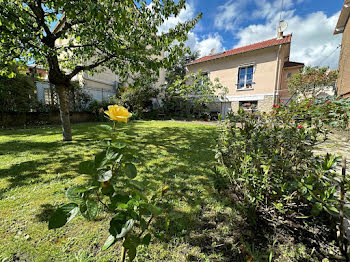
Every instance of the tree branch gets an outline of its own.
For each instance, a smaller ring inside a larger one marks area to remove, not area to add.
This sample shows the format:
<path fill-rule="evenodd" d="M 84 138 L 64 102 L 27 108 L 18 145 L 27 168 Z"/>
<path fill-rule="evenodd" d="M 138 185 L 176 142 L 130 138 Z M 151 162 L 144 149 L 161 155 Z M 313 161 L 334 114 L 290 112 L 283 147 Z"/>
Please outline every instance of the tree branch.
<path fill-rule="evenodd" d="M 29 4 L 28 5 L 33 12 L 35 16 L 35 18 L 39 25 L 43 27 L 45 31 L 48 36 L 51 35 L 51 32 L 48 26 L 45 22 L 45 12 L 42 7 L 41 4 L 41 0 L 38 0 L 36 1 L 37 5 Z"/>
<path fill-rule="evenodd" d="M 68 79 L 70 79 L 72 78 L 80 72 L 86 70 L 90 70 L 97 67 L 110 60 L 116 57 L 115 55 L 111 55 L 113 56 L 106 57 L 103 59 L 99 60 L 92 64 L 84 66 L 77 66 L 71 73 L 67 75 Z"/>

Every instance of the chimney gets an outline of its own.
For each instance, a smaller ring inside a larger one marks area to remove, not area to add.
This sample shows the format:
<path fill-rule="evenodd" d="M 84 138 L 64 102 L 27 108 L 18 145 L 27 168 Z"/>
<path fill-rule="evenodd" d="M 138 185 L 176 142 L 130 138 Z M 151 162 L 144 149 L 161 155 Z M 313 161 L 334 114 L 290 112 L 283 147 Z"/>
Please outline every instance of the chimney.
<path fill-rule="evenodd" d="M 278 30 L 277 39 L 282 39 L 283 37 L 283 31 L 279 32 Z"/>

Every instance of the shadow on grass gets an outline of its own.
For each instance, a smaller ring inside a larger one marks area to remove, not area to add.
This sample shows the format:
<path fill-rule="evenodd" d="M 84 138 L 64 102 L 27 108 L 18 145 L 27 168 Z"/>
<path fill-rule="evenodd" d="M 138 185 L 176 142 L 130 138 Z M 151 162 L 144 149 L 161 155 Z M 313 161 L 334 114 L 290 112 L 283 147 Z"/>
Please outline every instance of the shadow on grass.
<path fill-rule="evenodd" d="M 144 179 L 158 186 L 169 185 L 170 189 L 167 194 L 168 201 L 164 205 L 164 209 L 171 213 L 168 230 L 160 239 L 166 242 L 175 237 L 184 238 L 189 245 L 199 247 L 203 253 L 210 255 L 214 253 L 219 253 L 228 261 L 237 261 L 238 254 L 233 249 L 234 243 L 240 238 L 233 233 L 231 215 L 212 210 L 207 206 L 222 203 L 222 197 L 218 195 L 214 187 L 213 177 L 215 164 L 214 151 L 217 135 L 216 128 L 201 126 L 172 126 L 173 124 L 166 126 L 162 124 L 158 127 L 148 128 L 142 123 L 132 122 L 127 125 L 118 125 L 118 129 L 122 131 L 132 131 L 131 136 L 126 135 L 131 141 L 130 150 L 138 161 L 137 165 L 140 170 L 139 179 Z M 0 151 L 15 155 L 24 152 L 32 154 L 40 153 L 45 155 L 45 159 L 27 161 L 4 168 L 0 168 L 0 178 L 6 178 L 11 183 L 7 189 L 37 183 L 44 183 L 51 179 L 68 179 L 73 176 L 67 172 L 77 170 L 77 165 L 84 160 L 84 152 L 97 150 L 96 146 L 92 142 L 98 139 L 99 133 L 94 130 L 94 125 L 73 125 L 74 142 L 68 143 L 60 142 L 59 138 L 48 141 L 30 141 L 30 135 L 53 136 L 61 133 L 58 128 L 53 128 L 29 130 L 26 135 L 23 130 L 13 135 L 18 136 L 18 140 L 2 143 L 0 147 Z M 51 204 L 42 204 L 40 213 L 36 216 L 39 221 L 47 221 L 54 209 Z M 160 232 L 164 230 L 165 216 L 154 222 L 154 230 Z M 178 210 L 180 205 L 187 206 L 186 210 Z M 217 230 L 222 226 L 223 232 Z M 190 260 L 197 260 L 193 256 Z M 220 213 L 222 218 L 217 218 Z M 4 192 L 0 192 L 0 198 Z"/>
<path fill-rule="evenodd" d="M 36 219 L 40 222 L 48 222 L 52 214 L 55 212 L 56 208 L 56 207 L 50 204 L 42 204 L 41 207 L 41 212 L 35 215 Z"/>

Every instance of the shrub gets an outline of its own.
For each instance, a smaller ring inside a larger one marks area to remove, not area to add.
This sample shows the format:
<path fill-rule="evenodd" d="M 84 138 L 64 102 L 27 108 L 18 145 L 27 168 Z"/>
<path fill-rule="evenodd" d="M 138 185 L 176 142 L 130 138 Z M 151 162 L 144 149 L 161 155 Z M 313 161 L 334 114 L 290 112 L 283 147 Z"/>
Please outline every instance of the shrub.
<path fill-rule="evenodd" d="M 0 75 L 0 111 L 5 112 L 29 112 L 35 105 L 37 100 L 35 92 L 35 85 L 33 79 L 22 72 L 16 67 L 12 68 L 13 72 L 13 78 L 9 78 L 3 75 Z"/>
<path fill-rule="evenodd" d="M 270 114 L 261 114 L 253 115 L 240 110 L 235 114 L 229 115 L 224 127 L 220 138 L 216 156 L 224 168 L 224 176 L 233 186 L 241 203 L 251 210 L 274 210 L 281 213 L 291 212 L 295 207 L 305 207 L 311 215 L 317 215 L 323 210 L 336 217 L 339 213 L 336 192 L 338 184 L 336 179 L 337 175 L 334 169 L 337 159 L 334 155 L 318 156 L 313 153 L 313 147 L 321 141 L 327 134 L 325 130 L 327 124 L 340 124 L 344 127 L 348 126 L 348 118 L 342 115 L 348 106 L 347 102 L 323 103 L 306 100 L 300 103 L 293 102 L 287 106 L 275 106 Z"/>

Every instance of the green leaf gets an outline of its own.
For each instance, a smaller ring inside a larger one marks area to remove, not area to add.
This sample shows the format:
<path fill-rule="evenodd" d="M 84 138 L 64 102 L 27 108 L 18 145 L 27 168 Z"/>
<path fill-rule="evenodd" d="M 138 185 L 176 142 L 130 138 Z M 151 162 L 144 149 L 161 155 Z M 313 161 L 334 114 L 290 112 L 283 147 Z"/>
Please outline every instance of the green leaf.
<path fill-rule="evenodd" d="M 140 206 L 145 209 L 151 213 L 156 216 L 161 214 L 162 213 L 162 209 L 151 204 L 147 203 L 142 203 Z"/>
<path fill-rule="evenodd" d="M 79 210 L 78 205 L 75 203 L 69 203 L 64 205 L 63 205 L 56 210 L 52 215 L 49 220 L 48 229 L 53 229 L 58 228 L 63 226 L 76 216 Z"/>
<path fill-rule="evenodd" d="M 76 186 L 78 187 L 73 187 L 69 188 L 66 192 L 66 196 L 69 200 L 74 202 L 76 203 L 80 203 L 84 200 L 83 199 L 82 193 L 83 193 L 89 190 L 88 188 L 81 186 Z"/>
<path fill-rule="evenodd" d="M 321 212 L 323 207 L 321 203 L 317 202 L 316 202 L 313 207 L 311 211 L 311 215 L 316 216 L 318 216 L 320 212 Z"/>
<path fill-rule="evenodd" d="M 110 235 L 106 240 L 102 248 L 102 251 L 105 251 L 107 249 L 116 242 L 116 238 L 112 235 Z"/>
<path fill-rule="evenodd" d="M 130 163 L 125 163 L 124 167 L 124 171 L 127 176 L 131 179 L 135 178 L 137 175 L 137 170 L 134 164 Z"/>
<path fill-rule="evenodd" d="M 128 253 L 129 261 L 133 261 L 136 256 L 136 247 L 133 246 L 128 249 Z"/>
<path fill-rule="evenodd" d="M 106 170 L 100 170 L 98 173 L 98 180 L 99 182 L 103 182 L 107 181 L 111 179 L 113 175 L 112 170 L 104 171 Z"/>
<path fill-rule="evenodd" d="M 105 131 L 109 132 L 113 131 L 113 128 L 111 126 L 103 124 L 104 125 L 98 125 L 97 128 L 103 131 Z"/>
<path fill-rule="evenodd" d="M 78 167 L 79 173 L 84 174 L 94 174 L 95 171 L 94 162 L 90 160 L 89 161 L 85 161 L 80 163 Z"/>
<path fill-rule="evenodd" d="M 106 155 L 106 150 L 103 150 L 99 152 L 95 155 L 95 161 L 94 159 L 95 167 L 97 168 L 101 167 L 105 161 L 104 162 Z"/>
<path fill-rule="evenodd" d="M 134 224 L 134 219 L 127 219 L 127 218 L 126 214 L 122 213 L 119 213 L 119 214 L 112 218 L 112 219 L 110 223 L 110 227 L 109 232 L 116 238 L 121 238 L 125 236 L 132 228 Z"/>
<path fill-rule="evenodd" d="M 148 246 L 150 242 L 151 238 L 151 234 L 149 233 L 145 235 L 142 240 L 142 244 Z"/>
<path fill-rule="evenodd" d="M 87 219 L 90 220 L 94 220 L 98 213 L 98 204 L 94 201 L 90 199 L 89 199 L 85 201 L 85 203 L 80 204 L 80 211 L 83 216 Z"/>

